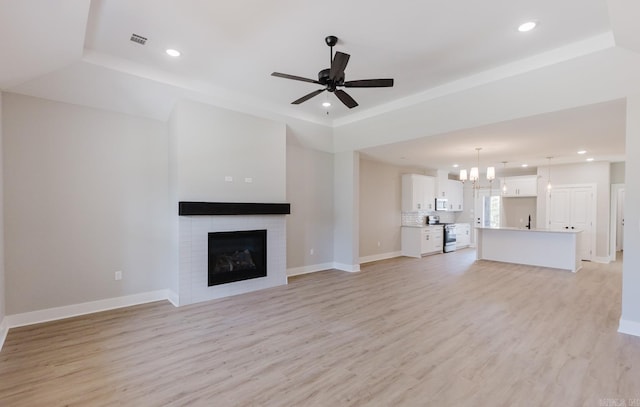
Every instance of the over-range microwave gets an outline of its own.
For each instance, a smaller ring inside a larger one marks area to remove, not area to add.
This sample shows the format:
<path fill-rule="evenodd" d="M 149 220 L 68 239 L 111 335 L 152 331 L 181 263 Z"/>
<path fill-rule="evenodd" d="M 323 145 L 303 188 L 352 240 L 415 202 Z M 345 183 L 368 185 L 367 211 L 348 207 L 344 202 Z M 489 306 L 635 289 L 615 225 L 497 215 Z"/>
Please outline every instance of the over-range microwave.
<path fill-rule="evenodd" d="M 448 209 L 448 200 L 443 198 L 436 198 L 435 201 L 435 210 L 438 211 L 447 211 Z"/>

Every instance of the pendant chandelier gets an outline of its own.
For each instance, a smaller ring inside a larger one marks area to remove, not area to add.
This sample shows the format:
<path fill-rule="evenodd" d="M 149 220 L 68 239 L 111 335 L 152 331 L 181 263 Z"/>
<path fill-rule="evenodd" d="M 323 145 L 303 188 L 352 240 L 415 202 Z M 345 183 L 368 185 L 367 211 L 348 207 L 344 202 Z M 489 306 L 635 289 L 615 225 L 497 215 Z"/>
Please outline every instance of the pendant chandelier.
<path fill-rule="evenodd" d="M 551 179 L 551 159 L 553 158 L 551 155 L 550 157 L 546 157 L 548 161 L 548 177 L 547 190 L 550 192 L 552 188 Z"/>
<path fill-rule="evenodd" d="M 480 155 L 481 146 L 474 149 L 477 151 L 477 166 L 471 168 L 468 174 L 466 169 L 461 169 L 459 175 L 459 180 L 463 182 L 463 183 L 468 180 L 473 182 L 473 189 L 476 190 L 480 188 L 479 181 Z M 489 166 L 486 171 L 486 179 L 489 180 L 490 186 L 491 190 L 492 183 L 495 178 L 495 167 Z"/>
<path fill-rule="evenodd" d="M 502 180 L 503 178 L 502 187 L 502 193 L 503 195 L 507 193 L 508 187 L 507 189 L 506 176 L 506 167 L 507 161 L 502 161 L 503 165 L 503 173 Z"/>

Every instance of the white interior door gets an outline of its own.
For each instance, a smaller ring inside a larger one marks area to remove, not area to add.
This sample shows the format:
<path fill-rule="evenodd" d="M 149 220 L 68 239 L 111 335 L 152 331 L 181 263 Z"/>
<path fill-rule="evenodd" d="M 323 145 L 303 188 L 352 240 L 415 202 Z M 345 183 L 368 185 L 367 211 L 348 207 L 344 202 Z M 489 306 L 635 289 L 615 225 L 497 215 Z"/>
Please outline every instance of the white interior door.
<path fill-rule="evenodd" d="M 571 223 L 569 227 L 572 229 L 582 229 L 583 231 L 581 235 L 582 239 L 581 246 L 583 260 L 591 260 L 593 254 L 592 241 L 593 237 L 592 214 L 592 197 L 593 195 L 592 188 L 588 187 L 589 188 L 576 188 L 572 191 L 571 208 Z"/>
<path fill-rule="evenodd" d="M 549 228 L 553 230 L 558 230 L 565 229 L 571 222 L 570 214 L 571 202 L 571 191 L 567 189 L 554 188 L 551 193 L 551 197 L 549 200 Z"/>
<path fill-rule="evenodd" d="M 550 229 L 558 230 L 565 229 L 581 229 L 581 259 L 591 261 L 595 250 L 593 229 L 595 222 L 594 216 L 595 212 L 594 193 L 594 188 L 591 186 L 578 186 L 576 187 L 554 187 L 549 198 L 549 225 Z"/>

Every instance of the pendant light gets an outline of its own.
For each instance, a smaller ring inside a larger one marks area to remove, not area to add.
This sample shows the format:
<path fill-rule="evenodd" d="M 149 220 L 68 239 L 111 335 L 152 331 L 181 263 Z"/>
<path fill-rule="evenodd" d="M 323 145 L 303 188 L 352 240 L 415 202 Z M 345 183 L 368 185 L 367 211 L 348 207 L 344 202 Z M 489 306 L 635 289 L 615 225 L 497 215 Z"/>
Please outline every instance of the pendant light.
<path fill-rule="evenodd" d="M 502 161 L 503 165 L 503 169 L 502 192 L 503 195 L 507 193 L 506 174 L 506 167 L 507 161 Z"/>
<path fill-rule="evenodd" d="M 550 156 L 548 157 L 546 157 L 548 161 L 548 176 L 547 191 L 549 191 L 550 192 L 552 188 L 551 179 L 551 169 L 550 167 L 551 159 L 554 157 Z"/>
<path fill-rule="evenodd" d="M 482 149 L 481 147 L 476 147 L 475 149 L 477 153 L 477 166 L 471 168 L 468 174 L 466 169 L 461 169 L 459 173 L 459 180 L 463 182 L 463 183 L 468 180 L 473 182 L 473 187 L 474 191 L 479 189 L 479 175 L 480 161 L 479 156 Z M 491 190 L 492 183 L 495 178 L 495 167 L 491 166 L 486 169 L 486 177 L 490 184 L 490 188 Z"/>

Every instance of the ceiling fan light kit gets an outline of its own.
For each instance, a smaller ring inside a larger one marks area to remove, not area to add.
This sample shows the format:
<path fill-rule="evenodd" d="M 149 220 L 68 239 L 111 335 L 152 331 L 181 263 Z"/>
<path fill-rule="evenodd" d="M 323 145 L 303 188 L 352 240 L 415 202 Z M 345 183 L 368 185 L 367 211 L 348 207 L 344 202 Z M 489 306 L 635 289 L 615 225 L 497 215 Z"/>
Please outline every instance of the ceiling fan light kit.
<path fill-rule="evenodd" d="M 347 92 L 337 87 L 352 88 L 370 88 L 393 87 L 394 83 L 394 79 L 369 79 L 349 81 L 345 81 L 345 70 L 351 55 L 339 51 L 333 52 L 333 48 L 337 43 L 339 39 L 335 36 L 327 36 L 325 39 L 326 44 L 330 47 L 330 68 L 322 69 L 318 74 L 318 79 L 316 80 L 298 76 L 276 72 L 274 72 L 270 75 L 277 77 L 305 82 L 312 83 L 324 86 L 324 88 L 312 92 L 292 102 L 292 104 L 300 104 L 312 98 L 325 91 L 334 93 L 341 102 L 350 109 L 359 105 Z"/>

